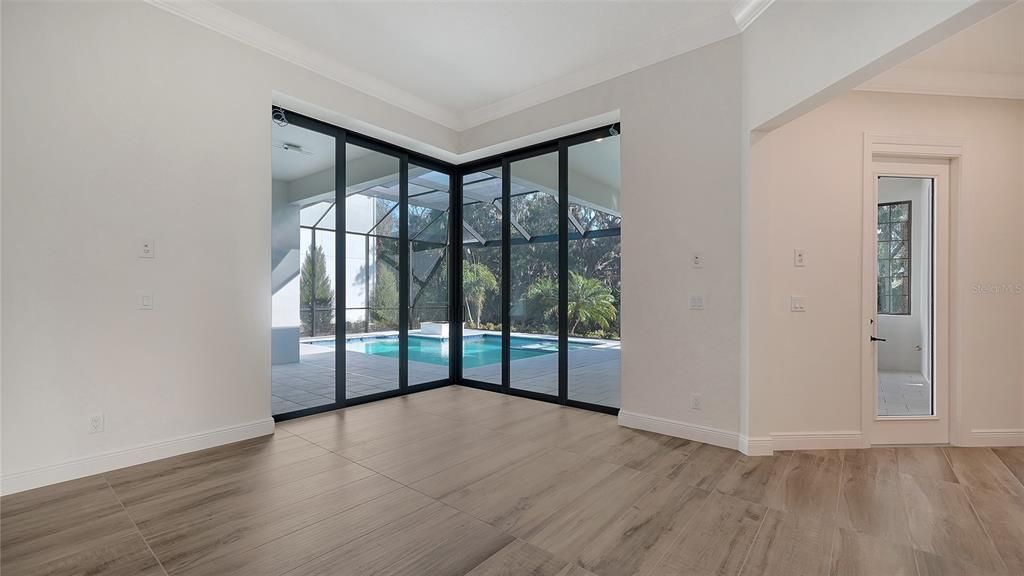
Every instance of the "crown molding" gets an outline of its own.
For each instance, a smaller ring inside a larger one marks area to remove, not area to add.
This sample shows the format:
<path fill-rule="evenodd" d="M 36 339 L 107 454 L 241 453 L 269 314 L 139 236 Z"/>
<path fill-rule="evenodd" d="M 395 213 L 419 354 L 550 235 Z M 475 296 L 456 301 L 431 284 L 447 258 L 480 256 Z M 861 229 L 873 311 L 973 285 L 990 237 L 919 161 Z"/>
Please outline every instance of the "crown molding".
<path fill-rule="evenodd" d="M 687 25 L 668 36 L 638 45 L 609 59 L 499 101 L 465 113 L 462 117 L 462 130 L 469 129 L 560 97 L 700 48 L 736 35 L 740 32 L 730 14 L 722 14 L 716 17 Z"/>
<path fill-rule="evenodd" d="M 1024 75 L 997 74 L 928 69 L 900 66 L 883 73 L 857 88 L 860 91 L 918 94 L 949 96 L 1014 99 L 1024 99 Z"/>
<path fill-rule="evenodd" d="M 638 45 L 607 60 L 483 107 L 462 114 L 430 102 L 361 70 L 356 69 L 302 43 L 245 18 L 208 0 L 143 0 L 149 4 L 339 83 L 456 131 L 462 131 L 702 47 L 737 34 L 771 4 L 773 0 L 740 0 L 731 11 L 701 22 L 686 25 L 671 35 Z"/>
<path fill-rule="evenodd" d="M 364 72 L 346 65 L 323 53 L 236 14 L 207 0 L 176 1 L 172 0 L 143 0 L 147 3 L 200 25 L 358 91 L 454 130 L 458 130 L 460 122 L 458 115 Z"/>
<path fill-rule="evenodd" d="M 773 4 L 775 0 L 738 0 L 734 5 L 731 12 L 737 26 L 741 32 L 746 30 L 759 16 Z"/>

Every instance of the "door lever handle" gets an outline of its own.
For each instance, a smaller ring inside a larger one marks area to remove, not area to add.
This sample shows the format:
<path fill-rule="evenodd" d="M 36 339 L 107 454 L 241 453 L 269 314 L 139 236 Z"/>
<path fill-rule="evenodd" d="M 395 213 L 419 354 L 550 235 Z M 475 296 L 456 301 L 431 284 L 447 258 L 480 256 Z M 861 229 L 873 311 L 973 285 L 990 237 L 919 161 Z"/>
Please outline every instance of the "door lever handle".
<path fill-rule="evenodd" d="M 871 336 L 870 339 L 871 342 L 885 342 L 888 340 L 883 338 L 878 338 L 874 336 Z"/>

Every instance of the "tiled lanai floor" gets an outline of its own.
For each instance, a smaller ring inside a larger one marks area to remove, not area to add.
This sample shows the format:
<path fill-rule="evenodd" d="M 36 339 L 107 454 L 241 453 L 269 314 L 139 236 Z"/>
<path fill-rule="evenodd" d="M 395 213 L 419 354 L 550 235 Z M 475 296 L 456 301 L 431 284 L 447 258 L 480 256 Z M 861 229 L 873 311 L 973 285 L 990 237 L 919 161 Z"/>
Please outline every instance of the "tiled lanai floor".
<path fill-rule="evenodd" d="M 272 370 L 272 414 L 278 414 L 334 402 L 335 353 L 332 348 L 301 344 L 302 352 L 299 363 L 273 365 Z M 620 350 L 616 348 L 584 348 L 569 351 L 569 394 L 572 399 L 599 405 L 619 407 Z M 398 363 L 396 358 L 346 351 L 346 378 L 347 394 L 350 398 L 397 389 Z M 511 366 L 512 387 L 557 396 L 557 353 L 512 361 Z M 410 361 L 410 384 L 422 383 L 448 378 L 447 366 Z M 499 363 L 464 370 L 465 378 L 500 384 L 502 379 Z"/>
<path fill-rule="evenodd" d="M 457 386 L 448 387 L 281 423 L 276 434 L 4 497 L 0 502 L 0 573 L 7 576 L 103 574 L 109 576 L 500 576 L 807 576 L 1020 576 L 1024 571 L 1024 448 L 883 448 L 839 451 L 781 452 L 769 457 L 745 457 L 734 450 L 618 427 L 616 417 Z"/>

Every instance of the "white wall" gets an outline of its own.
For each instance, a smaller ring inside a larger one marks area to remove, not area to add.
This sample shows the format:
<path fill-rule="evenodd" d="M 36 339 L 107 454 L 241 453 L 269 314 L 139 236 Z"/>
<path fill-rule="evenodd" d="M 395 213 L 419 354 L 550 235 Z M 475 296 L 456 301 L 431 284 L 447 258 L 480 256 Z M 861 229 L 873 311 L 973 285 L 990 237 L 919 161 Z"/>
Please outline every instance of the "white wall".
<path fill-rule="evenodd" d="M 881 178 L 878 185 L 878 204 L 905 201 L 911 201 L 911 288 L 910 309 L 908 315 L 879 315 L 877 319 L 878 325 L 878 336 L 887 340 L 877 344 L 879 371 L 909 372 L 929 376 L 926 363 L 929 341 L 930 300 L 931 248 L 930 244 L 931 210 L 931 185 L 929 180 L 914 178 Z"/>
<path fill-rule="evenodd" d="M 2 3 L 3 111 L 3 266 L 2 467 L 4 492 L 270 431 L 270 265 L 271 182 L 269 109 L 276 91 L 425 143 L 420 147 L 455 149 L 457 136 L 449 130 L 148 5 L 129 3 Z M 137 259 L 136 242 L 144 237 L 156 240 L 156 259 Z M 90 414 L 104 413 L 106 432 L 88 434 Z M 155 310 L 139 311 L 136 303 L 144 290 L 153 290 Z"/>
<path fill-rule="evenodd" d="M 977 440 L 981 430 L 1024 431 L 1024 373 L 1020 359 L 1024 344 L 1024 292 L 979 293 L 976 286 L 1016 286 L 1024 282 L 1022 214 L 1024 210 L 1024 179 L 1020 168 L 1024 138 L 1024 102 L 1016 101 L 853 92 L 759 138 L 752 149 L 753 175 L 750 241 L 750 436 L 761 438 L 782 433 L 822 433 L 827 444 L 829 435 L 860 431 L 861 231 L 863 133 L 867 132 L 961 138 L 967 142 L 966 179 L 954 219 L 959 263 L 951 278 L 959 298 L 956 332 L 959 343 L 959 384 L 963 387 L 960 430 L 963 441 Z M 800 315 L 788 312 L 790 294 L 806 295 L 809 309 Z M 793 268 L 791 251 L 798 246 L 808 250 L 808 267 Z"/>
<path fill-rule="evenodd" d="M 734 443 L 739 424 L 739 315 L 740 39 L 732 38 L 483 125 L 464 133 L 463 146 L 468 149 L 486 147 L 544 130 L 618 112 L 622 125 L 621 183 L 623 296 L 622 307 L 622 408 L 626 423 L 678 434 Z M 706 310 L 688 310 L 688 296 L 705 295 Z M 707 260 L 703 269 L 690 268 L 689 253 L 702 252 Z M 690 410 L 690 398 L 695 392 L 702 395 L 703 411 Z M 711 429 L 685 427 L 678 422 Z"/>

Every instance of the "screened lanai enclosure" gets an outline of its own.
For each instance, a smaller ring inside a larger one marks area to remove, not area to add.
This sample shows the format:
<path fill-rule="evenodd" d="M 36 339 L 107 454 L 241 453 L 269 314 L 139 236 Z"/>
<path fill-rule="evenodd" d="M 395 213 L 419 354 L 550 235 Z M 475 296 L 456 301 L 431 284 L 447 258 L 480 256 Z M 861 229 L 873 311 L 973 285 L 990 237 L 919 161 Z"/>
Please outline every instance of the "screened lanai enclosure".
<path fill-rule="evenodd" d="M 618 126 L 606 127 L 515 153 L 457 167 L 275 107 L 272 128 L 272 412 L 281 419 L 455 383 L 605 411 L 618 408 L 621 296 Z"/>

